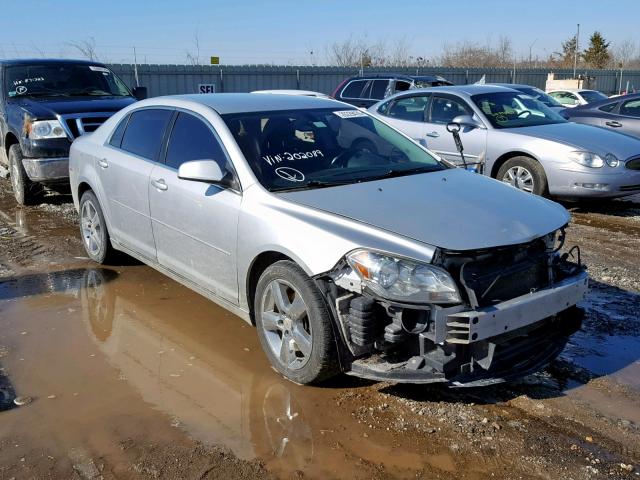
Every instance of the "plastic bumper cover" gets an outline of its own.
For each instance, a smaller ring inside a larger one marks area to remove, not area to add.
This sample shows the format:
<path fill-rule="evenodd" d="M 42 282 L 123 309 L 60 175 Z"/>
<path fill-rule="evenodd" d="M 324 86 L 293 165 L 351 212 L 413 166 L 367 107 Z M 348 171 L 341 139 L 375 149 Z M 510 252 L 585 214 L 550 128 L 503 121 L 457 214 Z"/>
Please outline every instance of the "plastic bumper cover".
<path fill-rule="evenodd" d="M 23 158 L 23 165 L 27 174 L 31 181 L 38 182 L 55 182 L 68 181 L 69 175 L 69 161 L 68 157 L 57 157 L 55 158 Z"/>

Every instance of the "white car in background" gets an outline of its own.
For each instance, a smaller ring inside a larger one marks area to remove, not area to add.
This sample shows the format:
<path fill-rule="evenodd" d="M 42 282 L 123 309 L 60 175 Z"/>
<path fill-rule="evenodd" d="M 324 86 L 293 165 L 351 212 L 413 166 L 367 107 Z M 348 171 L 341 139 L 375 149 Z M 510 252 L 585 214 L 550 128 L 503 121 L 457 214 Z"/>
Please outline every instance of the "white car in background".
<path fill-rule="evenodd" d="M 554 89 L 546 92 L 563 106 L 568 108 L 572 108 L 580 105 L 584 105 L 595 102 L 607 99 L 608 97 L 601 92 L 595 90 L 583 89 Z"/>

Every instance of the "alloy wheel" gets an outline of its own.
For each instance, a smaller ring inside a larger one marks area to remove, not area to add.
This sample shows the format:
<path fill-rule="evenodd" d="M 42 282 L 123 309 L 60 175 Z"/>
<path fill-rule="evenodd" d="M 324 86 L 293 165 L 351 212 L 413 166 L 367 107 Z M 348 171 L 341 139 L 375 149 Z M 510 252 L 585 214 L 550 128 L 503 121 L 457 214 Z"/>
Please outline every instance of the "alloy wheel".
<path fill-rule="evenodd" d="M 299 291 L 283 279 L 277 279 L 270 282 L 264 292 L 261 303 L 261 325 L 268 343 L 269 347 L 282 366 L 288 369 L 296 370 L 305 366 L 309 359 L 312 348 L 311 326 L 309 321 L 307 307 Z"/>
<path fill-rule="evenodd" d="M 521 166 L 514 166 L 509 168 L 503 177 L 502 181 L 518 189 L 531 193 L 534 191 L 534 178 L 530 171 Z"/>
<path fill-rule="evenodd" d="M 96 208 L 90 200 L 83 202 L 81 214 L 81 227 L 83 240 L 88 253 L 93 256 L 98 255 L 102 247 L 102 225 Z"/>

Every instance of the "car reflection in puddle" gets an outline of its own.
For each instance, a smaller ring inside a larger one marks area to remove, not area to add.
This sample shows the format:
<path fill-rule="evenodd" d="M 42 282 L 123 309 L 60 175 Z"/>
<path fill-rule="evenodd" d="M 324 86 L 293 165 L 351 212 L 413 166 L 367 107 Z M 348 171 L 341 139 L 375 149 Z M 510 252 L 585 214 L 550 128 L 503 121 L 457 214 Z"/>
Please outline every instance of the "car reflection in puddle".
<path fill-rule="evenodd" d="M 136 388 L 145 400 L 173 417 L 173 425 L 183 427 L 195 438 L 206 443 L 223 444 L 232 449 L 240 458 L 273 457 L 287 463 L 287 469 L 301 470 L 312 458 L 314 451 L 312 431 L 292 390 L 298 388 L 280 379 L 261 358 L 258 344 L 251 335 L 237 335 L 241 323 L 234 317 L 203 299 L 196 298 L 189 292 L 155 275 L 153 279 L 162 282 L 154 287 L 146 284 L 131 285 L 109 284 L 104 269 L 89 269 L 83 276 L 80 297 L 87 327 L 91 337 L 108 359 L 121 373 L 121 378 Z M 172 288 L 191 299 L 186 302 L 170 302 Z M 231 322 L 236 323 L 235 328 L 228 328 Z"/>

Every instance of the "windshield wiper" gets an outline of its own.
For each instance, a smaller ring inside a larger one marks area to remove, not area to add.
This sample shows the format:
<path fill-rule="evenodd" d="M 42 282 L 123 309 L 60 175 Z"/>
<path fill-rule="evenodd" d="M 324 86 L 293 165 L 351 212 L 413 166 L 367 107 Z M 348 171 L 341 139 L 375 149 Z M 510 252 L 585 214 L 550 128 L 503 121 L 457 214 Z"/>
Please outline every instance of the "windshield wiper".
<path fill-rule="evenodd" d="M 392 169 L 388 170 L 380 175 L 375 176 L 362 179 L 364 181 L 376 180 L 379 179 L 392 178 L 410 175 L 418 173 L 424 173 L 443 170 L 440 166 L 424 166 L 410 169 Z"/>
<path fill-rule="evenodd" d="M 295 186 L 272 189 L 271 192 L 284 192 L 291 191 L 308 189 L 325 188 L 356 183 L 361 182 L 360 178 L 347 181 L 332 181 L 330 182 L 318 180 L 311 180 L 307 182 Z"/>

